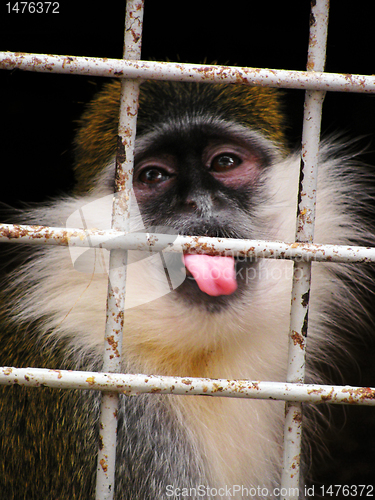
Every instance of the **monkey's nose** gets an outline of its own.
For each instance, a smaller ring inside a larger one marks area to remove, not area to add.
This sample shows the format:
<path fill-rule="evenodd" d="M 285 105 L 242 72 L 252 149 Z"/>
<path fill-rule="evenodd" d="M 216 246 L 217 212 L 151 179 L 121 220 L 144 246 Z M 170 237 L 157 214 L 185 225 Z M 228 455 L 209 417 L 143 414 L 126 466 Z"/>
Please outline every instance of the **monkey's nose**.
<path fill-rule="evenodd" d="M 187 209 L 195 212 L 199 212 L 203 216 L 210 216 L 212 212 L 212 201 L 210 196 L 204 195 L 198 195 L 194 196 L 188 196 L 185 201 L 185 206 L 186 204 Z"/>
<path fill-rule="evenodd" d="M 197 202 L 194 200 L 186 200 L 186 204 L 189 209 L 193 210 L 197 210 L 198 206 L 197 207 Z"/>

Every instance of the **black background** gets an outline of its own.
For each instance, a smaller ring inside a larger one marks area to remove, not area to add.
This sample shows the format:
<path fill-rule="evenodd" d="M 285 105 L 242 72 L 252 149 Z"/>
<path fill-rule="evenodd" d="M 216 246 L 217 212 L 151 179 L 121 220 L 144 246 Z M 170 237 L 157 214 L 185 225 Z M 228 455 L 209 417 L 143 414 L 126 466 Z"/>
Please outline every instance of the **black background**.
<path fill-rule="evenodd" d="M 212 0 L 146 0 L 142 52 L 143 59 L 191 62 L 216 61 L 221 64 L 301 70 L 305 70 L 309 22 L 310 2 L 306 0 L 217 2 Z M 40 201 L 70 189 L 73 184 L 71 143 L 74 136 L 75 122 L 90 99 L 103 83 L 103 78 L 86 77 L 4 70 L 0 72 L 1 154 L 0 200 L 15 206 L 21 201 Z M 32 14 L 8 13 L 7 1 L 0 4 L 0 50 L 116 58 L 122 58 L 125 2 L 94 2 L 90 1 L 66 2 L 61 0 L 58 14 Z M 375 73 L 373 16 L 370 1 L 332 0 L 331 5 L 326 70 L 330 72 L 365 74 Z M 343 447 L 334 448 L 331 464 L 323 469 L 322 479 L 329 485 L 331 480 L 371 484 L 375 475 L 374 433 L 368 430 L 371 410 L 360 408 L 351 426 Z M 375 165 L 374 144 L 375 96 L 368 94 L 328 93 L 324 104 L 323 135 L 341 131 L 355 137 L 365 135 L 364 143 L 370 144 L 365 160 Z M 304 92 L 299 90 L 286 92 L 285 107 L 288 116 L 290 145 L 298 144 L 301 132 Z M 375 381 L 365 381 L 374 386 Z"/>
<path fill-rule="evenodd" d="M 142 52 L 142 59 L 149 59 L 191 62 L 216 61 L 221 64 L 301 70 L 305 69 L 308 38 L 310 3 L 306 0 L 260 2 L 246 1 L 224 3 L 207 0 L 192 1 L 178 0 L 146 0 Z M 0 199 L 14 205 L 18 200 L 39 201 L 71 187 L 73 180 L 71 169 L 73 159 L 71 146 L 76 119 L 81 114 L 84 105 L 104 82 L 103 78 L 48 74 L 4 70 L 0 72 L 1 118 L 1 168 Z M 61 0 L 58 14 L 34 14 L 8 13 L 8 2 L 2 1 L 0 8 L 0 50 L 116 58 L 122 57 L 125 9 L 124 2 L 95 3 L 86 1 L 68 2 Z M 370 74 L 374 72 L 374 37 L 369 2 L 361 1 L 355 3 L 345 0 L 334 0 L 331 4 L 326 71 Z M 323 133 L 343 131 L 355 136 L 367 134 L 371 137 L 375 133 L 374 120 L 375 103 L 373 95 L 329 93 L 324 106 Z M 290 127 L 289 135 L 292 146 L 297 144 L 300 136 L 302 119 L 303 91 L 288 91 L 285 103 Z"/>

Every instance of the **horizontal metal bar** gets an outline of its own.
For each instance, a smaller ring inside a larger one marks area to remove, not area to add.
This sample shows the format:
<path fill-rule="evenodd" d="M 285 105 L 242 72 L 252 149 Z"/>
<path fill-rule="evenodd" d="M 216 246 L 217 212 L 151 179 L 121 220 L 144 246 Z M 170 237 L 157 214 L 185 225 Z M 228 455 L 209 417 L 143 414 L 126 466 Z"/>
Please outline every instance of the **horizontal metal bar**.
<path fill-rule="evenodd" d="M 375 388 L 292 383 L 251 381 L 247 380 L 236 380 L 178 377 L 135 374 L 124 374 L 42 369 L 38 368 L 25 368 L 4 367 L 0 369 L 0 385 L 19 385 L 33 387 L 47 386 L 52 388 L 69 389 L 94 390 L 116 392 L 128 395 L 137 395 L 146 393 L 182 395 L 199 395 L 257 399 L 293 401 L 303 401 L 315 403 L 350 404 L 360 404 L 370 406 L 375 406 Z"/>
<path fill-rule="evenodd" d="M 371 247 L 277 242 L 258 240 L 202 237 L 148 233 L 126 233 L 114 230 L 86 230 L 70 228 L 53 228 L 45 226 L 39 226 L 0 224 L 0 242 L 8 242 L 28 244 L 40 244 L 94 248 L 101 248 L 109 250 L 121 248 L 121 249 L 157 252 L 161 251 L 172 252 L 196 253 L 214 255 L 231 255 L 240 257 L 286 259 L 291 260 L 341 262 L 375 262 L 375 248 Z"/>
<path fill-rule="evenodd" d="M 16 68 L 27 71 L 111 77 L 115 78 L 148 79 L 182 81 L 196 81 L 206 83 L 218 82 L 227 84 L 232 83 L 251 85 L 257 85 L 280 88 L 319 90 L 341 92 L 375 93 L 375 76 L 286 70 L 208 65 L 145 61 L 140 60 L 136 61 L 115 59 L 80 57 L 12 52 L 0 52 L 0 69 L 7 69 L 12 70 Z"/>

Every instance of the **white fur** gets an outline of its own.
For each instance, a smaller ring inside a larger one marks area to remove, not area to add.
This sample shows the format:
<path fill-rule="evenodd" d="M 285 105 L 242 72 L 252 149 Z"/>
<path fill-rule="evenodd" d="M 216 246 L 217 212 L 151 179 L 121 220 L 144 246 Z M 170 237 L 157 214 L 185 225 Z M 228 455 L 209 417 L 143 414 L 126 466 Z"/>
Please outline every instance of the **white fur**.
<path fill-rule="evenodd" d="M 289 261 L 265 260 L 261 265 L 261 278 L 246 299 L 221 313 L 209 314 L 186 305 L 171 293 L 160 292 L 160 298 L 148 300 L 146 296 L 165 286 L 162 270 L 155 270 L 141 261 L 128 278 L 128 293 L 130 297 L 126 311 L 123 346 L 124 370 L 137 370 L 141 372 L 184 376 L 195 375 L 225 378 L 244 378 L 267 381 L 284 381 L 286 376 L 287 344 L 293 263 Z M 212 486 L 239 484 L 248 487 L 261 485 L 270 488 L 278 483 L 281 464 L 283 403 L 221 398 L 194 398 L 172 397 L 171 404 L 175 407 L 176 415 L 188 429 L 195 446 L 205 458 Z M 39 256 L 24 266 L 13 285 L 19 294 L 13 313 L 17 321 L 28 322 L 43 317 L 44 323 L 40 335 L 44 343 L 53 343 L 64 337 L 69 340 L 70 355 L 76 358 L 78 368 L 86 352 L 94 353 L 98 360 L 102 354 L 106 301 L 107 277 L 105 273 L 92 272 L 84 273 L 74 269 L 68 247 L 42 249 Z M 351 190 L 353 168 L 348 160 L 323 160 L 320 166 L 315 239 L 317 243 L 348 243 L 356 238 L 366 238 L 367 234 L 345 209 L 353 194 Z M 299 162 L 299 155 L 292 155 L 267 169 L 265 176 L 268 200 L 258 208 L 259 239 L 294 241 Z M 333 264 L 314 264 L 308 334 L 310 359 L 320 359 L 328 333 L 322 329 L 322 306 L 333 296 L 346 307 L 352 307 L 344 284 L 332 276 Z M 24 222 L 60 226 L 64 225 L 71 214 L 92 201 L 95 227 L 100 227 L 109 216 L 101 197 L 108 195 L 99 179 L 95 190 L 88 196 L 62 199 L 56 203 L 25 214 Z M 321 156 L 325 158 L 338 146 L 323 145 Z M 204 352 L 205 362 L 194 370 L 194 360 L 198 358 Z M 138 212 L 134 217 L 133 229 L 142 227 Z M 349 267 L 341 266 L 347 275 L 351 273 Z M 134 306 L 140 296 L 140 305 Z"/>

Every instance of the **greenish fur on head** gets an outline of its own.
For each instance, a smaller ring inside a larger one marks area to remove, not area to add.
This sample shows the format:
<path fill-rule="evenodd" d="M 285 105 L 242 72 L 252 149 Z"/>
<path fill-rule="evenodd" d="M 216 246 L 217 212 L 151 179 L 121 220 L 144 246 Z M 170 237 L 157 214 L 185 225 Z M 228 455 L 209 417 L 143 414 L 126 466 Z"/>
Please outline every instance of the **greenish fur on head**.
<path fill-rule="evenodd" d="M 232 121 L 257 130 L 277 144 L 285 145 L 283 116 L 278 91 L 267 87 L 256 87 L 234 84 L 224 84 L 166 82 L 147 80 L 140 86 L 139 113 L 137 133 L 141 135 L 154 129 L 158 123 L 169 121 L 184 114 L 192 115 L 196 114 L 203 115 L 208 114 L 216 118 Z M 95 177 L 110 160 L 116 152 L 120 91 L 120 81 L 112 81 L 104 87 L 88 105 L 79 122 L 79 127 L 75 140 L 76 163 L 75 167 L 77 192 L 84 192 L 92 188 Z"/>

